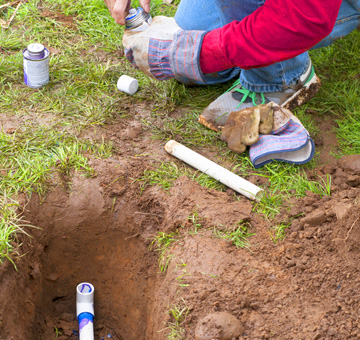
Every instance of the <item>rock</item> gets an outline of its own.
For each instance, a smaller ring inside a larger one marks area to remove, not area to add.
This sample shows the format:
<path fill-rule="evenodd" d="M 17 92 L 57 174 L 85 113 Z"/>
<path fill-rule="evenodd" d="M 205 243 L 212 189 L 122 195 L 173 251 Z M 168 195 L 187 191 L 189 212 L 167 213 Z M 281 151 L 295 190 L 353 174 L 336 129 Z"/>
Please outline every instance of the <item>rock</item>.
<path fill-rule="evenodd" d="M 289 268 L 292 267 L 296 266 L 296 261 L 294 260 L 288 260 L 285 265 L 285 266 Z"/>
<path fill-rule="evenodd" d="M 142 132 L 142 126 L 141 122 L 137 121 L 133 121 L 135 122 L 131 122 L 127 129 L 124 132 L 125 137 L 131 139 L 137 138 Z"/>
<path fill-rule="evenodd" d="M 57 281 L 58 277 L 59 276 L 55 273 L 50 273 L 46 278 L 46 280 L 51 281 L 55 281 L 53 282 Z"/>
<path fill-rule="evenodd" d="M 348 176 L 348 177 L 346 181 L 347 184 L 353 187 L 358 187 L 360 184 L 360 176 L 356 175 L 352 175 Z"/>
<path fill-rule="evenodd" d="M 306 228 L 303 234 L 304 237 L 308 239 L 312 238 L 316 230 L 316 229 L 312 227 L 307 227 L 309 228 Z"/>
<path fill-rule="evenodd" d="M 314 202 L 316 201 L 314 197 L 305 197 L 304 199 L 304 203 L 306 206 L 313 205 Z"/>
<path fill-rule="evenodd" d="M 39 279 L 37 278 L 41 277 L 41 273 L 40 268 L 38 263 L 35 263 L 35 264 L 31 266 L 30 275 L 33 279 Z"/>
<path fill-rule="evenodd" d="M 327 217 L 324 209 L 320 208 L 321 209 L 317 209 L 310 213 L 305 216 L 301 221 L 302 225 L 307 224 L 308 224 L 311 226 L 321 226 L 327 219 Z"/>
<path fill-rule="evenodd" d="M 318 340 L 322 338 L 322 333 L 320 332 L 316 333 L 315 336 L 311 339 L 314 340 Z"/>
<path fill-rule="evenodd" d="M 230 340 L 238 337 L 243 334 L 245 330 L 243 324 L 239 320 L 229 313 L 225 312 L 218 312 L 209 314 L 200 320 L 197 325 L 195 331 L 195 340 Z"/>
<path fill-rule="evenodd" d="M 350 203 L 338 202 L 338 204 L 337 202 L 333 208 L 333 212 L 334 211 L 338 220 L 341 220 L 348 215 L 349 210 L 351 209 L 353 205 Z"/>
<path fill-rule="evenodd" d="M 360 155 L 349 155 L 341 158 L 337 161 L 339 166 L 344 169 L 347 170 L 349 170 L 355 173 L 360 175 Z"/>

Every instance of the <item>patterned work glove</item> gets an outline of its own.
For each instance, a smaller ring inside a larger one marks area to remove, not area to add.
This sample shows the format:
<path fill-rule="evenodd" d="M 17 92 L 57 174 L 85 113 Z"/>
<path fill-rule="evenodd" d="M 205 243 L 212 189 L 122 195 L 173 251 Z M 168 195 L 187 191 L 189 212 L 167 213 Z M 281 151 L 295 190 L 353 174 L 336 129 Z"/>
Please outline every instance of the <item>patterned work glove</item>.
<path fill-rule="evenodd" d="M 261 135 L 258 141 L 254 144 L 250 146 L 249 156 L 255 168 L 258 168 L 272 161 L 280 161 L 295 164 L 303 164 L 309 162 L 313 157 L 315 149 L 314 143 L 308 132 L 297 117 L 292 114 L 292 112 L 273 103 L 274 117 L 274 124 L 271 133 L 267 135 Z"/>
<path fill-rule="evenodd" d="M 229 149 L 237 153 L 241 153 L 245 151 L 247 146 L 255 144 L 259 139 L 259 133 L 264 134 L 270 134 L 273 128 L 274 116 L 273 103 L 270 103 L 244 109 L 240 111 L 235 111 L 230 114 L 222 131 L 221 139 L 226 142 L 227 142 Z"/>
<path fill-rule="evenodd" d="M 123 44 L 125 48 L 125 54 L 128 60 L 136 67 L 149 76 L 159 80 L 167 80 L 174 77 L 179 80 L 184 77 L 191 80 L 198 81 L 204 81 L 199 62 L 201 43 L 206 31 L 186 31 L 181 29 L 176 23 L 174 19 L 162 16 L 157 16 L 153 18 L 151 25 L 146 30 L 138 32 L 137 31 L 125 30 L 123 38 Z"/>

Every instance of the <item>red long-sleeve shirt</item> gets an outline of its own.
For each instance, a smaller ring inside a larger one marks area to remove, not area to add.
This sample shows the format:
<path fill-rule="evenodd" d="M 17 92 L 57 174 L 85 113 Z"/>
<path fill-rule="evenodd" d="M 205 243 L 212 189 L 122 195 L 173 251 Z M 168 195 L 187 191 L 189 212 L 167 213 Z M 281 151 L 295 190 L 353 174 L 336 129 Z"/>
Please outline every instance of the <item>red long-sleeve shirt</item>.
<path fill-rule="evenodd" d="M 241 21 L 234 21 L 220 28 L 211 31 L 204 36 L 200 56 L 200 66 L 203 73 L 210 73 L 220 71 L 232 67 L 237 66 L 243 69 L 248 69 L 261 67 L 292 58 L 310 49 L 330 33 L 334 27 L 342 0 L 267 0 L 265 4 Z"/>

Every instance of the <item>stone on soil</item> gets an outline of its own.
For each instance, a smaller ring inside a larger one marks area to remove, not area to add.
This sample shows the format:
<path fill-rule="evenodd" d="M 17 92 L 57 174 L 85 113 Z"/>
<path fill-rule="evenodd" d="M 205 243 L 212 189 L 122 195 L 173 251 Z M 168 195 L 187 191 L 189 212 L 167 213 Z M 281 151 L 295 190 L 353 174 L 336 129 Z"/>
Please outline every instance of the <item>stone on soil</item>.
<path fill-rule="evenodd" d="M 349 155 L 341 158 L 337 161 L 339 166 L 344 169 L 349 171 L 349 170 L 353 172 L 358 175 L 360 175 L 360 155 Z"/>
<path fill-rule="evenodd" d="M 308 214 L 303 218 L 302 218 L 301 222 L 304 226 L 304 224 L 308 224 L 311 226 L 319 226 L 326 221 L 327 217 L 324 209 L 320 208 L 319 208 Z"/>
<path fill-rule="evenodd" d="M 350 203 L 339 202 L 334 205 L 333 210 L 338 220 L 341 220 L 349 214 L 350 209 L 354 206 Z"/>
<path fill-rule="evenodd" d="M 245 330 L 243 325 L 237 318 L 230 314 L 226 312 L 218 312 L 209 314 L 200 320 L 197 325 L 195 331 L 195 340 L 230 340 L 235 337 L 239 337 Z"/>

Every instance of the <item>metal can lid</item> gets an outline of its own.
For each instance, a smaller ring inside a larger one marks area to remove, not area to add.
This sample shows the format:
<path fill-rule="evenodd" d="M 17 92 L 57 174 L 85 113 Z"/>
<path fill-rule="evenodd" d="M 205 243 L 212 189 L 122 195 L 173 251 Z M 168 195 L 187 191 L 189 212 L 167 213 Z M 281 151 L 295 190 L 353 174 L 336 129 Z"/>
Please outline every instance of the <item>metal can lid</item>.
<path fill-rule="evenodd" d="M 150 14 L 146 12 L 140 7 L 136 8 L 138 9 L 132 8 L 130 8 L 129 13 L 125 19 L 125 23 L 126 29 L 133 29 L 141 25 L 144 21 L 146 22 L 151 18 Z"/>
<path fill-rule="evenodd" d="M 34 43 L 30 44 L 27 48 L 28 52 L 31 54 L 39 54 L 43 53 L 45 48 L 42 44 L 38 43 Z"/>
<path fill-rule="evenodd" d="M 136 9 L 134 8 L 130 8 L 129 11 L 128 15 L 127 15 L 125 20 L 130 20 L 134 18 L 141 10 L 140 8 Z"/>

